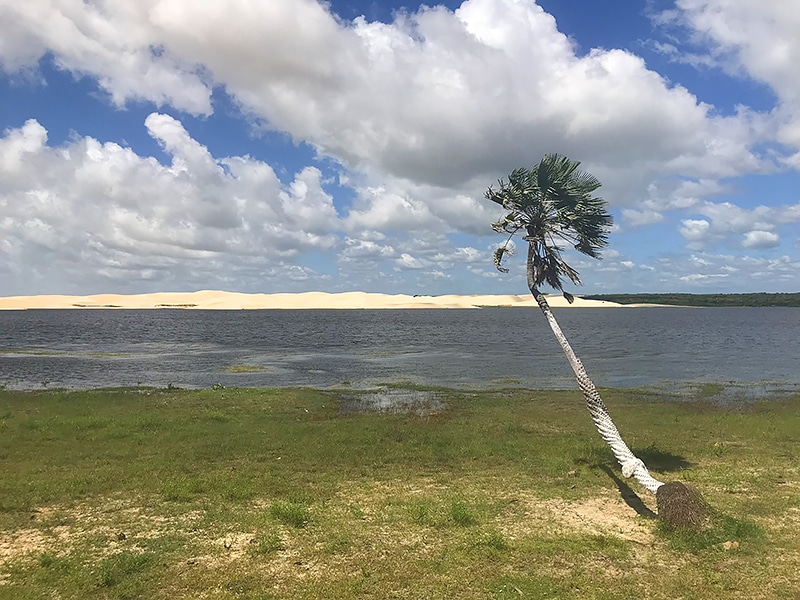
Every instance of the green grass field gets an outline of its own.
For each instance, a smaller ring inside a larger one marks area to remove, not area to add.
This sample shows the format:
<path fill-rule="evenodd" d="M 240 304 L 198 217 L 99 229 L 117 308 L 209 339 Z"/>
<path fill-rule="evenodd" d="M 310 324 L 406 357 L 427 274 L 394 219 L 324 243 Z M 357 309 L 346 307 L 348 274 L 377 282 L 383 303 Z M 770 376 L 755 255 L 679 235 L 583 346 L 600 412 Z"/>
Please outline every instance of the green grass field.
<path fill-rule="evenodd" d="M 714 389 L 708 388 L 690 402 L 633 391 L 602 391 L 624 438 L 656 474 L 696 486 L 714 510 L 714 527 L 699 533 L 665 531 L 652 516 L 656 500 L 644 490 L 629 489 L 595 431 L 578 392 L 420 390 L 402 395 L 404 413 L 371 412 L 370 406 L 393 406 L 350 392 L 301 389 L 123 390 L 20 392 L 0 390 L 0 599 L 29 599 L 438 598 L 614 598 L 797 598 L 800 593 L 800 477 L 798 472 L 800 397 L 757 403 L 736 411 L 712 405 Z"/>

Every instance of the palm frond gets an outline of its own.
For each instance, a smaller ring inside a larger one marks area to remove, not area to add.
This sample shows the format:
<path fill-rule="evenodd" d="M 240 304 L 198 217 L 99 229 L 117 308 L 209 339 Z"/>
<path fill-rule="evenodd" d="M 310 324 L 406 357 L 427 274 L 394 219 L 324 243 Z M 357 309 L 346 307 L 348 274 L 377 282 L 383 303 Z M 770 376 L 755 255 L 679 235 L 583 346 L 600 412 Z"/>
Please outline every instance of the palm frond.
<path fill-rule="evenodd" d="M 490 187 L 484 196 L 509 211 L 505 216 L 492 225 L 493 229 L 512 236 L 523 229 L 525 240 L 534 247 L 532 266 L 536 286 L 545 283 L 554 289 L 562 291 L 565 278 L 580 285 L 579 274 L 561 258 L 561 249 L 556 240 L 561 240 L 580 252 L 594 258 L 600 258 L 600 251 L 608 245 L 608 234 L 613 223 L 606 201 L 593 194 L 602 184 L 592 174 L 579 170 L 580 163 L 558 154 L 548 154 L 543 157 L 539 164 L 529 169 L 519 168 L 512 171 L 507 181 L 499 180 L 497 189 Z M 500 263 L 506 250 L 498 249 L 495 253 L 495 265 L 502 270 Z"/>
<path fill-rule="evenodd" d="M 497 270 L 503 273 L 508 273 L 509 269 L 501 265 L 504 254 L 510 255 L 514 253 L 509 247 L 504 245 L 499 247 L 494 251 L 493 256 L 494 263 Z"/>

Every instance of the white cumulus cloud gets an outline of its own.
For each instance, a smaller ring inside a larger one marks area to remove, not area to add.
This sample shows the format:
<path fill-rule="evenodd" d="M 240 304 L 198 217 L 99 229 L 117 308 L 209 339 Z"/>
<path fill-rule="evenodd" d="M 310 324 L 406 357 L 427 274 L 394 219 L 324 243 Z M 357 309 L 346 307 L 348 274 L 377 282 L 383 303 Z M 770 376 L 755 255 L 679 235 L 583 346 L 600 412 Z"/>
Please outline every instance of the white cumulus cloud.
<path fill-rule="evenodd" d="M 710 224 L 707 220 L 701 219 L 686 219 L 681 222 L 680 232 L 688 241 L 704 241 L 706 238 L 710 230 Z"/>
<path fill-rule="evenodd" d="M 61 147 L 48 147 L 46 130 L 34 119 L 0 137 L 0 233 L 5 242 L 0 249 L 9 274 L 39 286 L 42 291 L 70 288 L 74 280 L 80 282 L 87 272 L 95 274 L 97 287 L 120 285 L 130 278 L 152 281 L 154 286 L 172 289 L 227 282 L 238 273 L 271 278 L 282 272 L 295 278 L 309 270 L 294 263 L 298 253 L 328 249 L 337 244 L 341 221 L 331 199 L 320 184 L 321 174 L 314 166 L 303 169 L 287 184 L 282 183 L 268 164 L 245 157 L 216 158 L 188 135 L 181 123 L 166 115 L 153 113 L 146 120 L 148 130 L 172 156 L 172 164 L 165 166 L 152 158 L 138 156 L 130 149 L 84 136 Z"/>
<path fill-rule="evenodd" d="M 693 176 L 724 176 L 759 168 L 760 160 L 750 149 L 759 137 L 759 118 L 744 109 L 736 116 L 720 117 L 688 91 L 648 69 L 641 58 L 623 49 L 595 50 L 580 58 L 553 18 L 531 0 L 467 0 L 454 12 L 438 6 L 399 15 L 394 22 L 344 21 L 315 0 L 284 2 L 241 0 L 214 3 L 173 0 L 108 0 L 102 3 L 55 0 L 3 4 L 1 34 L 13 35 L 14 42 L 0 46 L 5 69 L 31 66 L 48 51 L 64 70 L 95 77 L 116 103 L 144 99 L 200 114 L 209 114 L 211 85 L 223 86 L 245 110 L 260 119 L 267 128 L 281 130 L 356 169 L 453 189 L 504 174 L 510 165 L 533 164 L 545 152 L 557 151 L 580 158 L 608 182 L 612 203 L 632 203 L 638 196 L 637 189 L 659 174 L 679 171 Z"/>
<path fill-rule="evenodd" d="M 780 243 L 780 236 L 773 232 L 760 230 L 754 230 L 746 233 L 742 242 L 742 246 L 746 248 L 772 248 L 777 247 Z"/>

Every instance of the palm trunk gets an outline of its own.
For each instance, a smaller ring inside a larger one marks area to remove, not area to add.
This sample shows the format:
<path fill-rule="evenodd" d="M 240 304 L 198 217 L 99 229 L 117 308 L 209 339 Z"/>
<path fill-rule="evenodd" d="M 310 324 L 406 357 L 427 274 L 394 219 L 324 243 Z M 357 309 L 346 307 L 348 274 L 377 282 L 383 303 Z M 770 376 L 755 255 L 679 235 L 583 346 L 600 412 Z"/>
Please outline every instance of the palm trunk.
<path fill-rule="evenodd" d="M 622 439 L 616 427 L 610 417 L 607 409 L 597 390 L 585 370 L 580 360 L 575 354 L 557 322 L 544 295 L 536 288 L 533 270 L 533 245 L 529 244 L 527 267 L 527 278 L 530 291 L 542 311 L 567 358 L 575 374 L 578 384 L 582 391 L 590 414 L 602 438 L 611 448 L 622 469 L 624 477 L 633 477 L 644 487 L 654 494 L 664 484 L 651 476 L 643 462 L 635 456 Z"/>

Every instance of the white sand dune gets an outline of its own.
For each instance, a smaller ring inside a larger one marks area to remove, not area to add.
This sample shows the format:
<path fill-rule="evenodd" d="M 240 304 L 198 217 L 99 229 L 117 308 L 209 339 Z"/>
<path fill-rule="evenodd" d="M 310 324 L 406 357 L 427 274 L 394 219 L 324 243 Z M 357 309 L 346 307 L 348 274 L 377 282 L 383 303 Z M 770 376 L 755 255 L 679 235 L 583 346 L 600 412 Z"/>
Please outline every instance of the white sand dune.
<path fill-rule="evenodd" d="M 537 306 L 531 295 L 463 295 L 417 296 L 358 292 L 336 293 L 315 292 L 266 294 L 250 294 L 207 290 L 194 292 L 135 294 L 131 295 L 105 294 L 81 296 L 51 295 L 0 297 L 0 310 L 110 308 L 143 309 L 168 308 L 232 310 L 242 309 L 327 309 L 462 308 L 516 306 Z M 548 295 L 548 301 L 553 308 L 574 307 L 620 307 L 618 303 L 583 299 L 576 296 L 574 304 L 569 305 L 562 295 Z"/>

